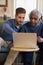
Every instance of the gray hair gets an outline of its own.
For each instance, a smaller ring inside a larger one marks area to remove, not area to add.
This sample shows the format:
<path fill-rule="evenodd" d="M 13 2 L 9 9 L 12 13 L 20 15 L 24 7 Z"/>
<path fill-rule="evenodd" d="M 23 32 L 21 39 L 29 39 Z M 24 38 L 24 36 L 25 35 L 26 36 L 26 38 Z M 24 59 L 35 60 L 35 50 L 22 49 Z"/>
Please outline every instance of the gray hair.
<path fill-rule="evenodd" d="M 40 19 L 42 15 L 41 14 L 38 10 L 34 9 L 36 10 L 32 10 L 30 13 L 30 17 L 32 13 L 33 14 L 34 14 Z"/>

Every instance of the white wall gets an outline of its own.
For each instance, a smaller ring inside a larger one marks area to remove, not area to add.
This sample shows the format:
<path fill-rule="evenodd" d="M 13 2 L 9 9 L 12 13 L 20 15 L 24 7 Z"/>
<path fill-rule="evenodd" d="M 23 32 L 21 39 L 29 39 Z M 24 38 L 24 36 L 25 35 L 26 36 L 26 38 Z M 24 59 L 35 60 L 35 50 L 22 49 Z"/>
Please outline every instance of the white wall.
<path fill-rule="evenodd" d="M 43 16 L 43 0 L 13 0 L 15 1 L 14 4 L 15 2 L 14 7 L 15 5 L 14 10 L 15 11 L 16 8 L 19 7 L 24 7 L 25 8 L 27 13 L 26 12 L 26 16 L 25 20 L 28 20 L 28 16 L 29 12 L 35 8 L 38 10 L 39 10 L 40 14 L 41 12 Z M 32 3 L 32 1 L 33 1 L 33 2 Z M 30 3 L 29 4 L 29 2 L 30 2 Z M 35 4 L 35 2 L 36 2 L 36 3 Z M 14 13 L 14 14 L 15 14 L 16 13 Z"/>
<path fill-rule="evenodd" d="M 37 8 L 43 15 L 43 0 L 13 0 L 8 0 L 8 5 L 6 13 L 7 15 L 8 16 L 12 18 L 16 17 L 15 16 L 15 9 L 18 7 L 24 7 L 25 8 L 27 12 L 26 15 L 26 19 L 24 20 L 28 20 L 28 15 L 31 10 L 35 8 L 33 7 Z M 3 8 L 4 7 L 0 7 L 0 16 L 3 16 L 4 15 Z M 36 1 L 36 3 L 34 3 L 34 2 Z M 30 1 L 30 3 L 28 2 Z M 34 1 L 33 3 L 32 1 L 33 1 Z"/>
<path fill-rule="evenodd" d="M 28 20 L 29 19 L 28 14 L 29 14 L 31 10 L 36 9 L 36 0 L 14 0 L 14 7 L 15 5 L 14 10 L 19 7 L 22 7 L 26 9 L 26 16 L 25 20 Z M 15 12 L 14 13 L 15 15 Z"/>
<path fill-rule="evenodd" d="M 37 8 L 40 12 L 40 14 L 41 12 L 43 16 L 43 0 L 37 0 Z"/>

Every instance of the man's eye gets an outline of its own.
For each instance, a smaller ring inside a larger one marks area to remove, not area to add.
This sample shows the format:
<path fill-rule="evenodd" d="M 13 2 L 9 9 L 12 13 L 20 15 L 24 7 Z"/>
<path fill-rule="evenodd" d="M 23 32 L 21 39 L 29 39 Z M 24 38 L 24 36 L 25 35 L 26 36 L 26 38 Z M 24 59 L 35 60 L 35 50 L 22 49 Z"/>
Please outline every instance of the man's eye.
<path fill-rule="evenodd" d="M 29 18 L 32 19 L 37 20 L 37 18 Z"/>
<path fill-rule="evenodd" d="M 37 18 L 33 18 L 36 20 L 37 20 Z"/>
<path fill-rule="evenodd" d="M 23 19 L 25 18 L 24 16 Z"/>
<path fill-rule="evenodd" d="M 21 18 L 20 16 L 19 18 Z"/>

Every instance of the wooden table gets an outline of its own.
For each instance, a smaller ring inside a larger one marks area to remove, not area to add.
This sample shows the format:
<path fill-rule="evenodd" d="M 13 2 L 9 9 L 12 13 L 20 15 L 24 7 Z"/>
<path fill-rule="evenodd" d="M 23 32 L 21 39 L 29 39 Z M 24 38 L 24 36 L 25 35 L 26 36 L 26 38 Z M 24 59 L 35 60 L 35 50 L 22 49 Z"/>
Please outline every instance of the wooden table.
<path fill-rule="evenodd" d="M 11 50 L 21 52 L 29 52 L 34 51 L 35 52 L 39 50 L 39 48 L 38 47 L 30 49 L 28 48 L 22 48 L 12 47 Z"/>
<path fill-rule="evenodd" d="M 20 51 L 21 52 L 28 52 L 33 51 L 34 53 L 34 65 L 35 65 L 36 58 L 35 53 L 35 52 L 39 50 L 39 48 L 38 47 L 34 49 L 30 49 L 18 48 L 12 47 L 10 51 L 8 56 L 4 65 L 12 65 L 12 64 L 17 57 Z"/>
<path fill-rule="evenodd" d="M 11 50 L 13 50 L 15 53 L 15 51 L 18 52 L 34 52 L 34 65 L 35 65 L 35 63 L 36 59 L 35 52 L 39 50 L 39 48 L 37 47 L 33 49 L 24 48 L 20 48 L 12 47 Z"/>
<path fill-rule="evenodd" d="M 37 41 L 37 37 L 36 34 L 32 33 L 33 34 L 29 33 L 31 34 L 27 33 L 28 34 L 25 33 L 21 34 L 23 33 L 18 34 L 20 33 L 17 34 L 16 32 L 13 36 L 14 36 L 13 39 L 13 48 L 12 46 L 11 51 L 14 51 L 12 52 L 10 52 L 7 58 L 8 60 L 8 62 L 7 61 L 6 59 L 7 64 L 8 63 L 9 62 L 13 62 L 17 56 L 18 56 L 19 52 L 32 52 L 33 50 L 34 54 L 34 65 L 35 65 L 35 59 L 36 61 L 35 56 L 35 52 L 39 50 L 40 49 L 36 46 L 37 44 L 36 45 Z M 13 59 L 11 60 L 9 60 L 9 57 Z M 35 45 L 33 48 L 33 42 Z M 12 58 L 12 53 L 13 53 L 13 57 Z M 32 46 L 31 48 L 28 47 Z M 31 44 L 32 45 L 29 44 L 30 42 Z M 9 64 L 10 65 L 13 63 Z M 6 63 L 5 65 L 7 65 Z"/>

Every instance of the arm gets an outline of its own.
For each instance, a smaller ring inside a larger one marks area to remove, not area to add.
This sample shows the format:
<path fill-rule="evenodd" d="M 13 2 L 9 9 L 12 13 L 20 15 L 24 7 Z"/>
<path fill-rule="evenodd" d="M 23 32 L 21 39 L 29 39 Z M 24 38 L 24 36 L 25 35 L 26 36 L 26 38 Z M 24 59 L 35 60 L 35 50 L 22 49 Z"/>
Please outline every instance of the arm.
<path fill-rule="evenodd" d="M 10 33 L 15 32 L 17 31 L 13 30 L 9 24 L 5 23 L 3 26 L 3 31 L 4 29 L 7 33 L 12 34 Z"/>
<path fill-rule="evenodd" d="M 4 23 L 3 26 L 3 31 L 4 31 L 9 34 L 11 34 L 13 32 L 17 32 L 11 27 L 10 23 Z"/>
<path fill-rule="evenodd" d="M 43 42 L 43 21 L 40 27 L 41 27 L 40 33 L 37 39 L 37 40 L 39 43 Z"/>
<path fill-rule="evenodd" d="M 39 43 L 43 42 L 43 38 L 39 36 L 37 39 L 37 40 Z"/>

